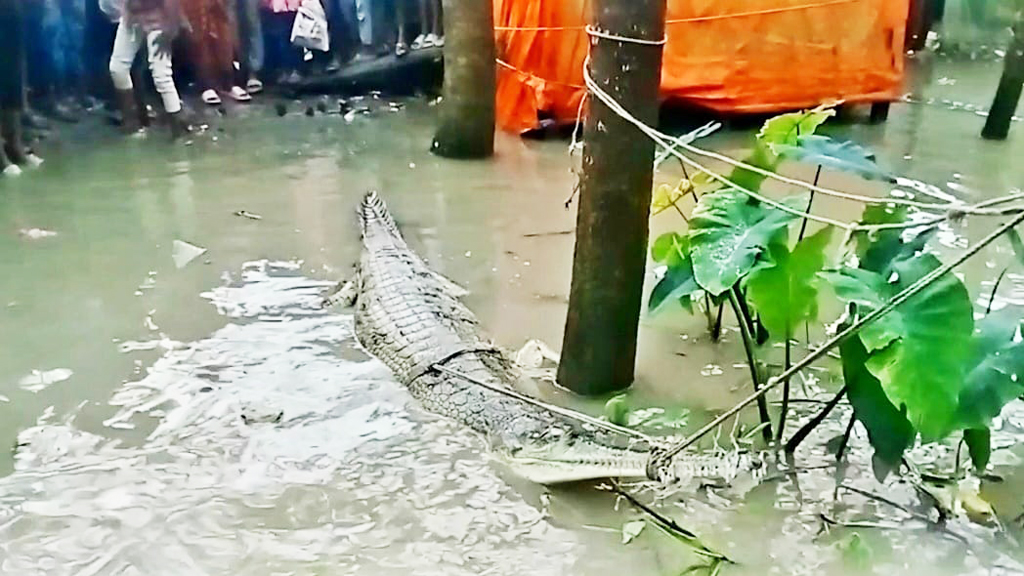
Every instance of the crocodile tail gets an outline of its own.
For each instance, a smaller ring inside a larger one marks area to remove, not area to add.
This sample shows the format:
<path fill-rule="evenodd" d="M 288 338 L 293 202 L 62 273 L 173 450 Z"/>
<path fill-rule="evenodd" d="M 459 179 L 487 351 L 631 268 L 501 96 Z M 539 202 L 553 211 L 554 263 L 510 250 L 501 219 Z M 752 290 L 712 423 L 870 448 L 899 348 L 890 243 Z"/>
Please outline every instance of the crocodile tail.
<path fill-rule="evenodd" d="M 364 197 L 360 209 L 360 220 L 363 237 L 365 238 L 375 232 L 382 230 L 392 235 L 397 239 L 403 239 L 397 225 L 386 204 L 376 191 L 369 191 Z"/>

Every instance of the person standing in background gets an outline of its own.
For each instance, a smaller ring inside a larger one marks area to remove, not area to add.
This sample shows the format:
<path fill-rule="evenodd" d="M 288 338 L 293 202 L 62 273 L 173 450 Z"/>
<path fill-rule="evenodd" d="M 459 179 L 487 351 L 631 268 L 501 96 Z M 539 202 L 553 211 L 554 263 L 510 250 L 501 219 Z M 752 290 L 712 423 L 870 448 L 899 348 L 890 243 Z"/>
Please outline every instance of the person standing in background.
<path fill-rule="evenodd" d="M 282 84 L 296 83 L 300 78 L 298 70 L 301 63 L 301 51 L 291 44 L 291 33 L 297 13 L 301 4 L 301 0 L 262 0 L 263 28 L 265 32 L 267 68 L 275 69 L 277 76 L 277 83 Z"/>
<path fill-rule="evenodd" d="M 264 41 L 260 15 L 260 0 L 236 0 L 236 9 L 239 37 L 239 61 L 246 81 L 245 88 L 251 95 L 263 91 L 263 83 L 260 77 L 263 70 L 264 60 Z"/>
<path fill-rule="evenodd" d="M 0 0 L 0 135 L 3 144 L 0 148 L 0 167 L 5 175 L 16 175 L 22 173 L 19 165 L 36 166 L 43 161 L 27 150 L 22 137 L 22 113 L 25 101 L 26 56 L 24 27 L 25 23 L 22 11 L 22 0 Z"/>
<path fill-rule="evenodd" d="M 157 91 L 160 95 L 171 126 L 172 136 L 176 138 L 187 130 L 182 115 L 182 106 L 180 97 L 174 83 L 171 52 L 171 44 L 182 25 L 182 12 L 177 0 L 126 0 L 122 17 L 118 25 L 109 67 L 126 133 L 135 133 L 141 130 L 131 74 L 132 64 L 143 42 L 147 44 L 150 69 Z"/>
<path fill-rule="evenodd" d="M 206 104 L 213 105 L 221 104 L 220 92 L 224 92 L 233 99 L 240 102 L 247 102 L 252 99 L 247 91 L 236 84 L 235 80 L 234 57 L 237 35 L 234 23 L 234 12 L 229 4 L 229 0 L 181 0 L 184 16 L 191 26 L 186 36 L 191 61 L 195 65 L 200 84 L 203 89 L 201 97 Z"/>

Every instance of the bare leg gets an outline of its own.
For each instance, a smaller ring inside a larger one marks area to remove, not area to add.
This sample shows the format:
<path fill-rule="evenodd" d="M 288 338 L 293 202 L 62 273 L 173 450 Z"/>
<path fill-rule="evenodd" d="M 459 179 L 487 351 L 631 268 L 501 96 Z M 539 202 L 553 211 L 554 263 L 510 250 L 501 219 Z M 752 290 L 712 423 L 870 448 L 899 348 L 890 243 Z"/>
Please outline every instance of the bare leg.
<path fill-rule="evenodd" d="M 406 9 L 405 2 L 408 0 L 395 0 L 394 6 L 395 6 L 397 29 L 397 38 L 395 46 L 395 54 L 400 57 L 405 55 L 408 51 L 408 47 L 405 40 L 406 24 Z"/>

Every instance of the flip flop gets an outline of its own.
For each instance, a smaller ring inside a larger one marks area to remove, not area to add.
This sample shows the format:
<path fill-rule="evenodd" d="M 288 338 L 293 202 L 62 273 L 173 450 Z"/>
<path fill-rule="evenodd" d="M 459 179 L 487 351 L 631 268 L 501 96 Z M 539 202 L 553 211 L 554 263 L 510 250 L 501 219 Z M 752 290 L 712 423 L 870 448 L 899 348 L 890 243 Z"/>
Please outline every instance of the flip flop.
<path fill-rule="evenodd" d="M 431 34 L 426 35 L 424 42 L 424 47 L 435 47 L 444 44 L 436 34 L 431 33 Z"/>
<path fill-rule="evenodd" d="M 264 87 L 263 83 L 259 79 L 255 78 L 250 78 L 247 82 L 245 88 L 250 94 L 256 94 L 262 92 Z"/>
<path fill-rule="evenodd" d="M 408 52 L 408 46 L 403 42 L 398 42 L 395 46 L 395 53 L 396 57 L 401 57 L 405 56 Z"/>
<path fill-rule="evenodd" d="M 233 99 L 238 102 L 248 102 L 252 100 L 251 95 L 242 88 L 238 86 L 233 86 L 229 92 L 229 96 Z"/>
<path fill-rule="evenodd" d="M 411 44 L 411 49 L 415 50 L 419 50 L 423 48 L 427 47 L 428 37 L 420 33 L 414 40 Z"/>
<path fill-rule="evenodd" d="M 221 104 L 222 100 L 215 90 L 211 89 L 203 91 L 201 97 L 204 103 L 213 106 Z"/>

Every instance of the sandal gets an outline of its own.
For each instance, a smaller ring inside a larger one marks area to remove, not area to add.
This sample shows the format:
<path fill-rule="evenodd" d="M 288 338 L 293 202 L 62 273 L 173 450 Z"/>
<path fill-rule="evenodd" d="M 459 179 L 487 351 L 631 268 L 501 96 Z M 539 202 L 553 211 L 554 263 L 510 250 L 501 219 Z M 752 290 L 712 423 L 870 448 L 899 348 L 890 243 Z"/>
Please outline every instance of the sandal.
<path fill-rule="evenodd" d="M 264 87 L 263 82 L 256 78 L 250 78 L 247 82 L 245 88 L 249 94 L 256 94 L 262 92 Z"/>
<path fill-rule="evenodd" d="M 248 102 L 252 100 L 251 95 L 247 91 L 242 88 L 238 86 L 233 86 L 229 92 L 229 96 L 233 99 L 238 102 Z"/>
<path fill-rule="evenodd" d="M 401 57 L 405 56 L 408 52 L 408 47 L 405 42 L 400 41 L 396 43 L 395 48 L 395 53 L 396 57 Z"/>
<path fill-rule="evenodd" d="M 424 47 L 435 47 L 443 45 L 443 41 L 434 33 L 429 33 L 425 38 Z"/>
<path fill-rule="evenodd" d="M 219 105 L 223 102 L 216 91 L 212 89 L 208 89 L 203 92 L 202 93 L 201 97 L 204 103 L 212 106 Z"/>
<path fill-rule="evenodd" d="M 420 34 L 415 38 L 411 44 L 411 50 L 419 50 L 429 46 L 427 44 L 428 38 L 425 34 Z"/>

